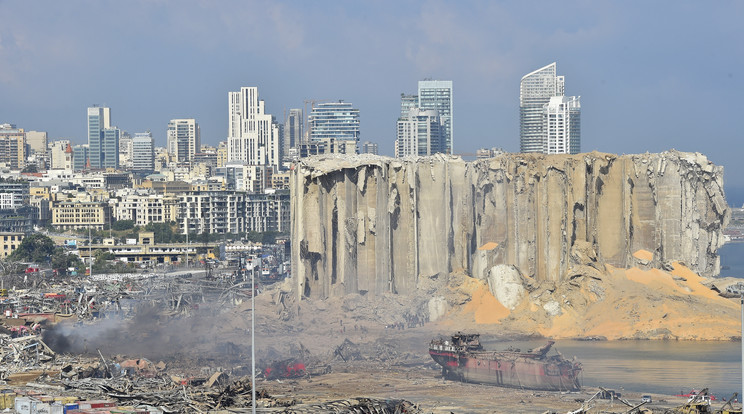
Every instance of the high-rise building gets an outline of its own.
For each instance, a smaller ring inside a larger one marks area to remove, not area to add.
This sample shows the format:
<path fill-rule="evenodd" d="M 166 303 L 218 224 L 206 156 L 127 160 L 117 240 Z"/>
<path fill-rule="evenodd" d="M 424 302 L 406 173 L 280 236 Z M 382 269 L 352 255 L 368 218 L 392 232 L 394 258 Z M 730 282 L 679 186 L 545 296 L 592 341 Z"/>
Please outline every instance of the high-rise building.
<path fill-rule="evenodd" d="M 453 113 L 453 82 L 440 80 L 423 80 L 418 82 L 418 108 L 425 110 L 435 110 L 438 112 L 443 132 L 443 137 L 439 152 L 447 154 L 451 154 L 453 150 L 453 144 L 454 140 L 453 131 L 454 120 Z M 402 107 L 404 102 L 402 98 Z"/>
<path fill-rule="evenodd" d="M 139 173 L 151 173 L 155 170 L 154 153 L 154 140 L 150 131 L 143 133 L 135 133 L 135 135 L 132 139 L 132 170 Z"/>
<path fill-rule="evenodd" d="M 132 138 L 130 134 L 124 131 L 122 131 L 120 135 L 119 144 L 119 162 L 120 166 L 127 167 L 131 167 L 132 161 Z"/>
<path fill-rule="evenodd" d="M 550 98 L 549 103 L 545 105 L 543 113 L 543 130 L 546 138 L 542 152 L 548 154 L 578 154 L 580 151 L 580 101 L 579 97 L 554 96 Z"/>
<path fill-rule="evenodd" d="M 520 83 L 520 152 L 566 153 L 578 153 L 580 144 L 580 108 L 579 97 L 571 97 L 566 101 L 562 99 L 555 99 L 551 107 L 551 99 L 555 97 L 565 97 L 565 81 L 564 76 L 557 76 L 557 63 L 553 62 L 524 76 Z M 570 122 L 574 132 L 564 131 L 560 133 L 556 130 L 549 132 L 554 135 L 549 139 L 547 127 L 551 125 L 548 121 L 550 114 L 558 116 L 557 111 L 566 110 L 566 122 Z M 575 139 L 575 143 L 566 141 L 564 146 L 557 142 Z"/>
<path fill-rule="evenodd" d="M 119 147 L 120 129 L 111 126 L 110 108 L 97 106 L 88 107 L 88 143 L 89 149 L 87 166 L 94 169 L 118 168 L 119 164 Z"/>
<path fill-rule="evenodd" d="M 14 125 L 8 124 L 2 124 L 0 127 L 0 163 L 11 169 L 23 169 L 26 165 L 26 134 L 22 128 L 18 128 Z"/>
<path fill-rule="evenodd" d="M 103 130 L 103 139 L 101 142 L 101 163 L 100 168 L 104 169 L 107 168 L 111 168 L 115 169 L 119 168 L 119 140 L 121 131 L 115 127 L 111 127 Z"/>
<path fill-rule="evenodd" d="M 228 161 L 240 161 L 250 165 L 265 165 L 276 166 L 280 165 L 279 127 L 274 123 L 271 115 L 265 113 L 265 104 L 263 100 L 259 100 L 257 87 L 242 87 L 239 92 L 229 92 L 229 126 L 227 143 L 228 151 Z"/>
<path fill-rule="evenodd" d="M 198 123 L 193 119 L 171 119 L 168 125 L 167 138 L 167 147 L 168 153 L 172 155 L 177 162 L 184 162 L 191 161 L 196 153 L 200 152 L 201 145 L 200 130 Z"/>
<path fill-rule="evenodd" d="M 303 113 L 302 109 L 289 109 L 285 119 L 284 127 L 283 154 L 284 158 L 286 159 L 291 149 L 298 147 L 302 140 L 303 128 Z"/>
<path fill-rule="evenodd" d="M 409 111 L 414 108 L 418 108 L 419 105 L 418 100 L 418 95 L 408 95 L 401 92 L 401 103 L 400 118 L 405 119 L 408 115 Z"/>
<path fill-rule="evenodd" d="M 101 151 L 103 135 L 103 130 L 110 127 L 110 108 L 95 105 L 87 109 L 88 140 L 89 154 L 88 153 L 89 160 L 82 164 L 88 165 L 92 168 L 101 168 Z M 75 165 L 79 165 L 80 161 L 78 158 Z"/>
<path fill-rule="evenodd" d="M 90 150 L 88 144 L 82 144 L 73 146 L 73 171 L 81 171 L 90 168 L 89 164 L 88 164 L 90 156 Z"/>
<path fill-rule="evenodd" d="M 418 156 L 426 156 L 438 153 L 446 153 L 445 131 L 438 111 L 431 109 L 426 110 L 417 108 L 411 108 L 408 112 L 407 116 L 398 120 L 397 125 L 397 138 L 395 144 L 395 157 Z"/>
<path fill-rule="evenodd" d="M 333 102 L 320 103 L 313 105 L 308 121 L 310 134 L 310 142 L 317 142 L 327 140 L 341 141 L 358 143 L 360 138 L 360 121 L 359 110 L 353 107 L 351 103 L 341 101 Z"/>

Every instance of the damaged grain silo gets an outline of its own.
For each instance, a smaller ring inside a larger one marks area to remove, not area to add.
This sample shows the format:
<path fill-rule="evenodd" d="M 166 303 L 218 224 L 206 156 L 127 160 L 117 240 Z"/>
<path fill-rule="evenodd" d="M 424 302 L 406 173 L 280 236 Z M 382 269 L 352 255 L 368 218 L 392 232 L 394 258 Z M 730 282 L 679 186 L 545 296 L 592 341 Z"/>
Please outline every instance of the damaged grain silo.
<path fill-rule="evenodd" d="M 299 296 L 322 298 L 350 293 L 413 293 L 420 277 L 460 270 L 480 278 L 495 264 L 510 264 L 538 280 L 562 281 L 568 274 L 573 246 L 591 245 L 599 262 L 621 267 L 631 265 L 633 252 L 644 249 L 653 253 L 653 266 L 672 260 L 682 261 L 692 270 L 707 277 L 719 273 L 718 249 L 723 243 L 722 231 L 730 216 L 723 192 L 723 167 L 713 165 L 701 154 L 672 151 L 657 154 L 615 155 L 595 152 L 575 155 L 506 154 L 469 163 L 458 157 L 442 155 L 416 158 L 396 159 L 372 155 L 311 157 L 297 162 L 291 176 L 292 248 L 292 277 Z"/>

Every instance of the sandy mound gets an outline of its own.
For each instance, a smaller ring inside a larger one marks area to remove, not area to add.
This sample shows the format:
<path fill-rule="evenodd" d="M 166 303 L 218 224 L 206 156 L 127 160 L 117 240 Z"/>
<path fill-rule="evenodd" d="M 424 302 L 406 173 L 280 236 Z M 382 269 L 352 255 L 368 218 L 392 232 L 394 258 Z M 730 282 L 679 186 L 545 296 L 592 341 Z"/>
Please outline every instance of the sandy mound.
<path fill-rule="evenodd" d="M 529 285 L 530 294 L 511 313 L 498 302 L 483 284 L 476 281 L 464 283 L 457 292 L 470 295 L 471 299 L 448 315 L 450 322 L 455 325 L 473 326 L 482 331 L 504 330 L 524 335 L 539 335 L 556 338 L 657 339 L 728 340 L 740 337 L 739 305 L 737 301 L 722 297 L 710 287 L 711 280 L 698 276 L 679 263 L 672 263 L 672 270 L 630 268 L 619 269 L 608 266 L 605 273 L 591 272 L 591 276 L 578 274 L 562 284 L 545 283 Z"/>
<path fill-rule="evenodd" d="M 525 293 L 520 301 L 511 311 L 496 299 L 489 289 L 488 282 L 459 273 L 421 278 L 417 296 L 387 294 L 378 296 L 354 294 L 321 300 L 298 300 L 288 284 L 271 288 L 257 297 L 257 331 L 262 334 L 256 343 L 261 350 L 306 349 L 316 355 L 327 353 L 347 339 L 359 343 L 405 331 L 417 332 L 427 338 L 437 334 L 448 334 L 454 331 L 475 331 L 502 338 L 541 336 L 555 338 L 724 340 L 738 339 L 740 330 L 740 311 L 738 299 L 728 299 L 719 295 L 714 286 L 734 283 L 720 279 L 709 279 L 698 276 L 678 262 L 666 266 L 669 270 L 636 267 L 620 269 L 609 266 L 575 266 L 569 279 L 561 283 L 536 281 L 528 277 L 524 277 Z M 250 303 L 247 302 L 223 314 L 220 341 L 244 342 L 250 327 Z M 441 318 L 435 321 L 429 319 L 432 308 L 441 313 Z"/>
<path fill-rule="evenodd" d="M 538 283 L 526 277 L 525 282 L 527 293 L 518 305 L 511 311 L 499 302 L 489 290 L 487 282 L 457 273 L 422 280 L 422 293 L 416 297 L 402 297 L 398 295 L 384 295 L 380 297 L 353 295 L 321 301 L 302 301 L 301 306 L 313 314 L 310 319 L 303 315 L 293 329 L 311 330 L 331 336 L 344 333 L 343 329 L 365 326 L 370 329 L 394 326 L 414 327 L 428 320 L 428 302 L 434 299 L 446 304 L 443 318 L 425 325 L 436 331 L 469 329 L 491 334 L 518 336 L 542 336 L 556 338 L 657 339 L 728 340 L 740 337 L 739 301 L 722 297 L 711 287 L 715 280 L 700 277 L 679 263 L 672 263 L 669 270 L 635 267 L 624 270 L 608 266 L 602 272 L 590 266 L 576 267 L 570 280 L 560 283 L 546 282 Z"/>

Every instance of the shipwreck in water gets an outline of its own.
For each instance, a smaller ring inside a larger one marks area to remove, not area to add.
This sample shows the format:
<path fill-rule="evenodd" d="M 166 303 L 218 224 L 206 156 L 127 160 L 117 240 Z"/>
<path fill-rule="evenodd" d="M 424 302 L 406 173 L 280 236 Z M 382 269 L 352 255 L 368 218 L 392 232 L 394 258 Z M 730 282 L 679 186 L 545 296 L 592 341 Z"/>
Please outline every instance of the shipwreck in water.
<path fill-rule="evenodd" d="M 545 346 L 526 352 L 517 350 L 491 351 L 485 350 L 480 343 L 479 334 L 467 334 L 457 333 L 449 339 L 435 339 L 431 341 L 429 349 L 430 356 L 442 367 L 442 372 L 445 378 L 467 382 L 519 388 L 554 391 L 577 391 L 581 389 L 579 378 L 582 368 L 581 363 L 568 360 L 559 355 L 547 356 L 554 342 L 549 340 Z"/>

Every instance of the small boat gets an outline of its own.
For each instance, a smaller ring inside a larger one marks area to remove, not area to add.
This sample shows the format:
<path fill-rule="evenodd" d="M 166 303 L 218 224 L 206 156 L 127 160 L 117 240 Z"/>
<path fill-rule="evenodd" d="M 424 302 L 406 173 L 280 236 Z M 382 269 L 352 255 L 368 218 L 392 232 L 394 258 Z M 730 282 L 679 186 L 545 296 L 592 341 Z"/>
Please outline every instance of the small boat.
<path fill-rule="evenodd" d="M 547 355 L 555 342 L 550 341 L 544 346 L 524 353 L 519 350 L 491 351 L 484 350 L 480 343 L 479 334 L 464 334 L 459 332 L 448 339 L 435 339 L 431 341 L 429 349 L 430 356 L 442 367 L 442 372 L 445 378 L 467 382 L 528 389 L 555 391 L 577 391 L 581 389 L 579 378 L 582 368 L 581 363 L 564 359 L 560 354 L 549 356 Z"/>

